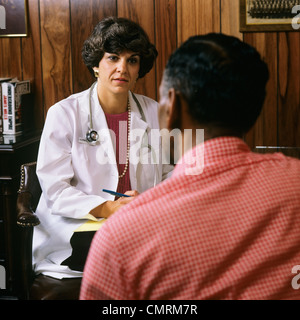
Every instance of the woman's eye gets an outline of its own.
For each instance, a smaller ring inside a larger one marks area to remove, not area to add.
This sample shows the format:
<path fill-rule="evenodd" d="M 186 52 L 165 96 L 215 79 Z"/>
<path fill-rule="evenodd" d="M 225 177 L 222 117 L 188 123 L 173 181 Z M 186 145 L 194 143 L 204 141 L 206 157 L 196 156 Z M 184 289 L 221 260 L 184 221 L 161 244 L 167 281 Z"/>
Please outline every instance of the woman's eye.
<path fill-rule="evenodd" d="M 118 57 L 116 56 L 110 56 L 107 58 L 111 61 L 117 61 L 118 59 Z"/>
<path fill-rule="evenodd" d="M 130 58 L 129 61 L 130 64 L 136 64 L 140 61 L 136 58 Z"/>

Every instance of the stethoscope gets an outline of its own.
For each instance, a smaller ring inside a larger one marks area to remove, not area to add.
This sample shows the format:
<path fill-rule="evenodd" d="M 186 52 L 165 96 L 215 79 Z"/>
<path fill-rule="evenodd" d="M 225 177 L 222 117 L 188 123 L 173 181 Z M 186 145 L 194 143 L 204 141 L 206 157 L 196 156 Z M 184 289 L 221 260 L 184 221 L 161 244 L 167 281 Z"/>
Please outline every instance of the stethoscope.
<path fill-rule="evenodd" d="M 98 145 L 99 141 L 99 135 L 97 131 L 93 129 L 93 117 L 92 112 L 91 97 L 93 89 L 97 83 L 98 82 L 94 82 L 91 87 L 89 91 L 89 114 L 88 119 L 89 123 L 88 132 L 87 130 L 85 139 L 80 137 L 79 142 L 82 143 L 87 143 L 92 146 Z M 132 92 L 132 96 L 134 100 L 137 105 L 143 121 L 146 122 L 146 118 L 142 108 L 138 100 L 134 94 Z"/>
<path fill-rule="evenodd" d="M 100 142 L 100 138 L 98 132 L 94 129 L 93 128 L 93 124 L 92 103 L 91 104 L 92 96 L 92 92 L 94 88 L 97 83 L 97 82 L 98 81 L 94 82 L 89 90 L 89 113 L 88 120 L 89 124 L 85 139 L 83 138 L 79 138 L 79 142 L 82 143 L 86 143 L 90 145 L 91 146 L 95 146 L 99 144 Z M 157 164 L 157 160 L 155 151 L 152 146 L 148 143 L 148 139 L 145 139 L 145 135 L 142 140 L 142 144 L 140 149 L 146 148 L 150 150 L 155 164 Z M 145 115 L 141 106 L 138 100 L 134 94 L 132 92 L 132 96 L 139 110 L 141 117 L 144 122 L 147 122 L 146 119 Z M 157 183 L 158 179 L 158 170 L 157 165 L 155 165 L 156 169 L 156 171 L 154 179 L 154 187 Z M 138 166 L 137 171 L 140 171 L 138 170 L 140 166 Z"/>
<path fill-rule="evenodd" d="M 91 97 L 93 89 L 97 83 L 98 82 L 94 82 L 91 87 L 89 91 L 89 114 L 88 119 L 89 123 L 88 130 L 86 133 L 86 135 L 85 139 L 83 138 L 79 138 L 79 142 L 82 143 L 87 143 L 92 146 L 97 146 L 95 145 L 99 144 L 99 135 L 97 131 L 93 129 L 93 119 L 91 101 Z"/>

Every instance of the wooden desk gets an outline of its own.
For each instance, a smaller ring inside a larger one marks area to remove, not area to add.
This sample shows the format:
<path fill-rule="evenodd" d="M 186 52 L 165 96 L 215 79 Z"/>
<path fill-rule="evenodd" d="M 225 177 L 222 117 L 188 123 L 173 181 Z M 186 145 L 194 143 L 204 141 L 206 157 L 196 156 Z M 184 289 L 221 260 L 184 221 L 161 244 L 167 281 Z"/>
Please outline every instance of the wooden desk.
<path fill-rule="evenodd" d="M 40 133 L 35 133 L 30 135 L 24 136 L 9 137 L 4 135 L 0 135 L 0 265 L 4 267 L 6 272 L 5 278 L 6 280 L 6 288 L 0 290 L 0 299 L 7 298 L 12 299 L 18 297 L 18 268 L 19 264 L 18 259 L 18 243 L 16 219 L 16 197 L 20 182 L 20 168 L 23 163 L 36 161 L 40 138 Z"/>

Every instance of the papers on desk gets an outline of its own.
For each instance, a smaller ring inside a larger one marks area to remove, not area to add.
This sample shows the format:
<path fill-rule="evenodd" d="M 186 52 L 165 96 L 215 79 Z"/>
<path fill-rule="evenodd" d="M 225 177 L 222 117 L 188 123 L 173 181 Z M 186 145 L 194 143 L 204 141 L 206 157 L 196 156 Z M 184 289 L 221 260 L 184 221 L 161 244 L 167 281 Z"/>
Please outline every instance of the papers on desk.
<path fill-rule="evenodd" d="M 98 221 L 92 221 L 90 220 L 85 223 L 76 229 L 74 232 L 83 232 L 92 231 L 96 231 L 100 229 L 107 219 L 104 218 Z"/>

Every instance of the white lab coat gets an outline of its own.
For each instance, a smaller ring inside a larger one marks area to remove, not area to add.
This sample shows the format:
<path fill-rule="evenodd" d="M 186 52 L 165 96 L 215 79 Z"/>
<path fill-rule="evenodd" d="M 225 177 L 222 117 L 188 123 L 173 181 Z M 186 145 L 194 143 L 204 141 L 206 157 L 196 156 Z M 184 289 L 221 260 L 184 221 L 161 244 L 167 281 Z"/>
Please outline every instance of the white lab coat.
<path fill-rule="evenodd" d="M 37 164 L 37 173 L 42 189 L 42 194 L 36 212 L 41 224 L 34 229 L 33 248 L 33 262 L 36 273 L 42 273 L 57 278 L 82 276 L 81 272 L 71 270 L 66 266 L 60 264 L 70 256 L 72 251 L 70 240 L 74 231 L 89 219 L 95 219 L 88 213 L 95 207 L 108 200 L 114 200 L 114 196 L 102 192 L 102 188 L 116 191 L 118 183 L 118 170 L 115 162 L 114 145 L 111 139 L 106 137 L 100 144 L 93 146 L 86 143 L 79 143 L 80 138 L 84 138 L 89 126 L 89 89 L 80 93 L 71 96 L 57 103 L 49 109 L 41 139 Z M 132 189 L 142 192 L 154 186 L 154 178 L 159 182 L 170 176 L 173 166 L 158 164 L 139 164 L 132 158 L 130 165 L 130 180 Z M 154 129 L 159 131 L 157 102 L 144 96 L 135 94 L 145 115 L 147 123 L 143 120 L 136 103 L 130 92 L 129 99 L 131 107 L 131 132 L 149 133 Z M 105 135 L 102 129 L 108 130 L 105 115 L 99 103 L 96 84 L 91 93 L 91 103 L 94 129 L 98 131 L 100 138 Z M 135 156 L 142 144 L 142 139 L 137 138 L 130 150 L 130 157 Z M 151 154 L 150 148 L 142 147 L 142 154 Z M 110 161 L 103 164 L 105 158 Z M 153 148 L 158 152 L 157 145 Z"/>

